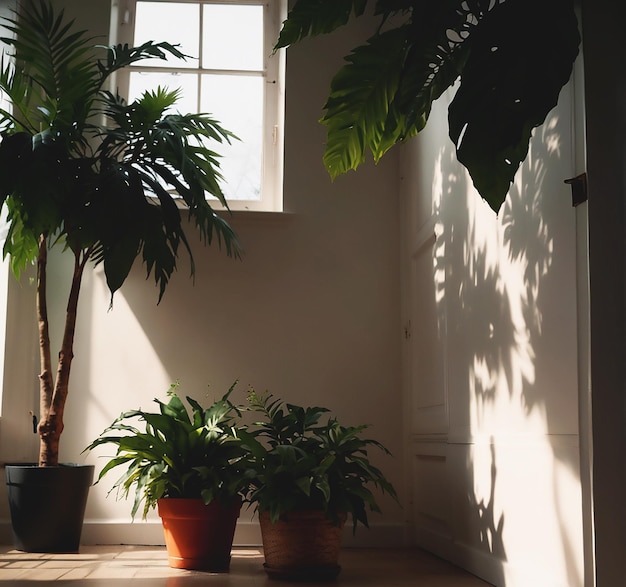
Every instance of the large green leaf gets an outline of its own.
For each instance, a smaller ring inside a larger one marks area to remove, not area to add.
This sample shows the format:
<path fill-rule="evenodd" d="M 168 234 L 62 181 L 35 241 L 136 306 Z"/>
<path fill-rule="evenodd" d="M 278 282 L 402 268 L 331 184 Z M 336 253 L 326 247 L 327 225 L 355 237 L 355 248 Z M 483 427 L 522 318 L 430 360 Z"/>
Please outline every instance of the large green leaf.
<path fill-rule="evenodd" d="M 463 68 L 469 49 L 469 30 L 472 25 L 468 20 L 466 13 L 459 9 L 458 0 L 441 0 L 440 2 L 427 4 L 420 10 L 419 18 L 413 17 L 408 24 L 406 57 L 402 66 L 400 83 L 390 111 L 396 115 L 397 130 L 388 122 L 390 144 L 407 139 L 423 129 L 427 122 L 433 103 L 457 80 Z"/>
<path fill-rule="evenodd" d="M 357 47 L 346 57 L 347 63 L 333 79 L 322 123 L 326 125 L 328 138 L 323 161 L 332 177 L 358 167 L 365 159 L 368 148 L 376 161 L 392 146 L 415 135 L 426 126 L 433 102 L 460 79 L 460 86 L 449 112 L 450 135 L 457 148 L 458 160 L 467 167 L 477 189 L 497 212 L 505 196 L 515 173 L 526 156 L 532 129 L 541 124 L 556 102 L 561 88 L 569 79 L 580 41 L 573 0 L 441 0 L 434 2 L 412 0 L 376 0 L 374 12 L 381 20 L 380 28 L 365 44 Z M 332 31 L 363 13 L 347 1 L 297 0 L 283 26 L 278 46 L 287 46 L 304 38 Z"/>
<path fill-rule="evenodd" d="M 389 108 L 397 90 L 406 48 L 406 29 L 400 28 L 372 37 L 367 44 L 358 48 L 347 58 L 348 64 L 339 71 L 332 81 L 330 96 L 325 106 L 326 113 L 320 121 L 327 126 L 328 139 L 324 156 L 324 164 L 333 178 L 340 174 L 357 167 L 363 162 L 369 149 L 377 160 L 384 152 L 383 140 Z"/>
<path fill-rule="evenodd" d="M 543 123 L 550 110 L 556 105 L 561 88 L 569 79 L 580 40 L 575 16 L 566 0 L 530 0 L 523 2 L 505 2 L 488 13 L 472 37 L 472 48 L 462 74 L 460 86 L 449 109 L 450 136 L 457 148 L 457 159 L 467 167 L 477 189 L 495 211 L 499 210 L 517 170 L 526 157 L 532 130 Z"/>
<path fill-rule="evenodd" d="M 347 23 L 352 13 L 357 16 L 363 15 L 368 0 L 299 0 L 288 14 L 288 18 L 285 22 L 276 45 L 276 49 L 290 45 L 308 36 L 314 36 L 324 33 L 328 33 Z"/>
<path fill-rule="evenodd" d="M 10 223 L 8 233 L 3 248 L 3 258 L 9 254 L 11 270 L 18 278 L 22 271 L 26 269 L 29 264 L 33 263 L 37 256 L 39 249 L 39 243 L 32 231 L 25 227 L 19 209 L 14 201 L 10 197 L 7 201 L 8 213 L 7 217 Z"/>

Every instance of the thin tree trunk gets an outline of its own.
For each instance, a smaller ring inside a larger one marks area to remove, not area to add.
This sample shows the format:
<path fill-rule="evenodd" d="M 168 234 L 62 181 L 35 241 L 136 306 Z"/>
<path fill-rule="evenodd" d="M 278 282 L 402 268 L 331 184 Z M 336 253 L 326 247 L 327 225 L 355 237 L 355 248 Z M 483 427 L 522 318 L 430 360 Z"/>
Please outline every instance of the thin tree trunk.
<path fill-rule="evenodd" d="M 39 466 L 57 466 L 59 461 L 59 440 L 64 427 L 63 417 L 66 399 L 68 394 L 70 373 L 73 356 L 73 347 L 79 294 L 84 267 L 89 257 L 89 253 L 85 253 L 82 259 L 80 252 L 75 252 L 75 260 L 71 286 L 68 302 L 62 343 L 58 358 L 56 378 L 53 389 L 51 376 L 50 349 L 46 303 L 45 284 L 45 256 L 43 264 L 39 268 L 40 276 L 38 284 L 38 308 L 42 364 L 41 385 L 41 411 L 38 429 L 40 437 L 40 445 Z M 40 258 L 42 248 L 40 244 Z M 45 335 L 41 336 L 42 330 Z M 43 284 L 41 279 L 43 274 Z"/>
<path fill-rule="evenodd" d="M 42 435 L 42 427 L 41 423 L 48 412 L 52 401 L 53 389 L 52 367 L 47 306 L 47 243 L 45 235 L 41 235 L 39 243 L 39 250 L 37 262 L 37 287 L 36 294 L 38 327 L 41 371 L 39 376 L 40 398 L 40 423 L 38 429 L 41 438 Z M 40 456 L 40 465 L 45 465 Z"/>

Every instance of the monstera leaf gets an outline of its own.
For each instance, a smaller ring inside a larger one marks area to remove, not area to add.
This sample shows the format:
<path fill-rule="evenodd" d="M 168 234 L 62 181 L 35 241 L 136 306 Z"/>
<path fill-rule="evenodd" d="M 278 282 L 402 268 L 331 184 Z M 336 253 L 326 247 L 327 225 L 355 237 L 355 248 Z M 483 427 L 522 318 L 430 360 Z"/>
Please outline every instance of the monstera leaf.
<path fill-rule="evenodd" d="M 346 63 L 334 77 L 321 122 L 328 128 L 324 163 L 332 178 L 356 168 L 367 159 L 368 150 L 376 162 L 394 145 L 416 135 L 426 125 L 433 103 L 447 89 L 458 82 L 458 88 L 449 110 L 449 134 L 456 147 L 458 160 L 467 168 L 477 189 L 495 211 L 499 210 L 517 170 L 525 158 L 533 129 L 542 124 L 550 110 L 555 106 L 561 89 L 569 79 L 581 40 L 572 0 L 379 0 L 370 2 L 381 23 L 376 33 L 346 57 Z M 283 26 L 276 48 L 284 47 L 308 37 L 331 32 L 366 12 L 367 0 L 297 0 Z"/>
<path fill-rule="evenodd" d="M 461 83 L 449 110 L 449 134 L 457 149 L 457 158 L 468 169 L 476 187 L 494 210 L 498 210 L 520 165 L 526 157 L 532 130 L 541 125 L 552 108 L 556 105 L 561 88 L 568 82 L 578 49 L 577 21 L 572 11 L 565 10 L 567 2 L 551 1 L 505 2 L 488 13 L 472 36 L 472 47 L 461 77 Z"/>

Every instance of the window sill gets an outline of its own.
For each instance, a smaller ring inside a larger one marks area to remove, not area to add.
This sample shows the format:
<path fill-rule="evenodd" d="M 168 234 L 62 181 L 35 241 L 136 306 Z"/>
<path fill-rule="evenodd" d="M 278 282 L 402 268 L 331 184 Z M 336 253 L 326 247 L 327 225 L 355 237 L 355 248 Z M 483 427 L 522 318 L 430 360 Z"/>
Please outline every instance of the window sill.
<path fill-rule="evenodd" d="M 254 210 L 238 208 L 228 210 L 220 205 L 219 206 L 211 200 L 210 204 L 215 213 L 230 222 L 235 222 L 239 224 L 246 221 L 250 221 L 256 223 L 269 223 L 282 222 L 295 216 L 294 212 L 267 210 Z M 175 202 L 177 206 L 181 211 L 185 211 L 187 207 L 182 198 L 175 197 Z M 157 197 L 147 196 L 157 205 L 160 205 Z"/>
<path fill-rule="evenodd" d="M 223 210 L 220 210 L 216 212 L 228 221 L 234 224 L 251 223 L 257 224 L 262 223 L 267 223 L 271 224 L 276 223 L 281 223 L 289 220 L 295 216 L 294 213 L 282 211 L 258 211 L 236 210 L 227 211 Z"/>

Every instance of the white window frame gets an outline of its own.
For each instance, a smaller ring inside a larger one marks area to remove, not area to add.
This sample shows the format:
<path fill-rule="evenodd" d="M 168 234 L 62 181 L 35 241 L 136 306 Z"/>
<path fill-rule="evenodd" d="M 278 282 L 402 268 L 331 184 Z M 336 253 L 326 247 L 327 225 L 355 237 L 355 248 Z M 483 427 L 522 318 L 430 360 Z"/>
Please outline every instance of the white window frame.
<path fill-rule="evenodd" d="M 261 73 L 265 80 L 264 88 L 262 157 L 261 170 L 261 190 L 260 199 L 230 199 L 228 203 L 231 210 L 242 210 L 272 212 L 283 212 L 284 106 L 285 49 L 272 53 L 281 25 L 287 14 L 287 0 L 149 0 L 153 1 L 174 2 L 205 5 L 210 4 L 253 5 L 264 6 L 264 28 L 263 69 Z M 111 42 L 134 45 L 135 8 L 137 0 L 112 0 Z M 117 90 L 123 98 L 128 96 L 130 67 L 118 73 L 115 80 Z M 181 72 L 213 73 L 215 70 L 203 69 L 201 61 L 198 69 L 180 68 Z M 169 39 L 152 39 L 158 43 Z M 216 200 L 215 207 L 220 209 L 220 205 Z"/>

